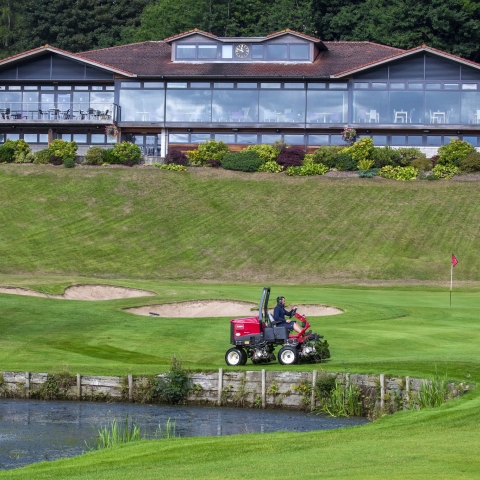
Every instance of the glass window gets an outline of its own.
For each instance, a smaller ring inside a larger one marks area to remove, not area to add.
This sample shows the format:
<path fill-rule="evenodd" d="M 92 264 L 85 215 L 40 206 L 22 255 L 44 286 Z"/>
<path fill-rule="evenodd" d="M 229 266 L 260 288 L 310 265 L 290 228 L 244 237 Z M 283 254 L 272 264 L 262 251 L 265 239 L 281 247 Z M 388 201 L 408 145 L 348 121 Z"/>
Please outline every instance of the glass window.
<path fill-rule="evenodd" d="M 167 84 L 167 88 L 187 88 L 187 83 L 185 82 L 168 82 Z"/>
<path fill-rule="evenodd" d="M 213 90 L 212 103 L 212 122 L 230 122 L 234 123 L 243 122 L 258 122 L 258 104 L 259 90 Z"/>
<path fill-rule="evenodd" d="M 143 146 L 144 144 L 145 137 L 146 136 L 137 134 L 132 137 L 133 143 L 135 143 L 137 145 Z"/>
<path fill-rule="evenodd" d="M 140 88 L 141 86 L 140 82 L 121 82 L 121 88 Z"/>
<path fill-rule="evenodd" d="M 373 82 L 372 84 L 372 88 L 379 89 L 383 89 L 387 88 L 387 83 L 385 82 Z"/>
<path fill-rule="evenodd" d="M 110 91 L 116 90 L 115 89 L 115 87 L 113 86 L 107 86 L 106 85 L 105 90 Z"/>
<path fill-rule="evenodd" d="M 257 88 L 257 83 L 252 82 L 249 82 L 245 83 L 237 83 L 237 88 L 244 88 L 248 89 Z"/>
<path fill-rule="evenodd" d="M 308 88 L 311 89 L 325 89 L 326 87 L 326 83 L 308 83 Z"/>
<path fill-rule="evenodd" d="M 445 83 L 444 85 L 444 89 L 447 90 L 458 90 L 459 88 L 459 84 L 457 83 Z"/>
<path fill-rule="evenodd" d="M 390 88 L 393 89 L 405 89 L 405 83 L 391 82 L 390 84 Z"/>
<path fill-rule="evenodd" d="M 423 144 L 423 140 L 422 136 L 413 135 L 409 135 L 407 138 L 408 142 L 408 146 L 422 146 Z"/>
<path fill-rule="evenodd" d="M 414 90 L 423 90 L 423 83 L 409 83 L 408 86 L 409 89 Z"/>
<path fill-rule="evenodd" d="M 73 140 L 78 143 L 87 143 L 87 134 L 73 134 Z"/>
<path fill-rule="evenodd" d="M 372 135 L 372 138 L 374 145 L 379 146 L 383 146 L 387 145 L 387 136 L 385 135 Z"/>
<path fill-rule="evenodd" d="M 440 90 L 441 88 L 441 84 L 439 83 L 427 83 L 426 86 L 426 90 Z"/>
<path fill-rule="evenodd" d="M 59 90 L 72 90 L 72 87 L 70 86 L 64 86 L 60 85 L 56 88 Z M 102 89 L 102 87 L 98 87 L 92 86 L 92 90 L 101 89 Z"/>
<path fill-rule="evenodd" d="M 9 90 L 12 90 L 17 91 L 21 90 L 21 86 L 9 86 Z"/>
<path fill-rule="evenodd" d="M 307 93 L 307 123 L 344 123 L 347 121 L 348 107 L 348 92 L 333 91 L 309 90 Z"/>
<path fill-rule="evenodd" d="M 24 90 L 38 90 L 38 87 L 36 86 L 24 86 Z M 71 87 L 67 87 L 70 89 L 71 89 Z M 60 90 L 60 87 L 59 88 Z"/>
<path fill-rule="evenodd" d="M 463 136 L 463 140 L 467 142 L 476 147 L 478 146 L 478 137 L 476 136 Z"/>
<path fill-rule="evenodd" d="M 233 46 L 231 45 L 222 45 L 222 58 L 229 59 L 233 58 Z"/>
<path fill-rule="evenodd" d="M 331 144 L 334 145 L 340 145 L 345 146 L 345 142 L 342 137 L 342 135 L 331 135 Z"/>
<path fill-rule="evenodd" d="M 425 123 L 438 124 L 456 124 L 460 123 L 460 92 L 451 92 L 439 91 L 437 92 L 425 92 L 425 115 L 426 113 Z"/>
<path fill-rule="evenodd" d="M 264 57 L 264 46 L 262 45 L 252 45 L 252 58 L 255 59 L 263 59 Z"/>
<path fill-rule="evenodd" d="M 442 145 L 442 138 L 441 136 L 431 135 L 427 135 L 426 138 L 426 145 L 429 146 L 438 146 Z"/>
<path fill-rule="evenodd" d="M 303 123 L 305 120 L 305 90 L 283 90 L 280 96 L 278 91 L 270 91 L 260 90 L 259 95 L 259 122 L 266 122 L 293 123 Z"/>
<path fill-rule="evenodd" d="M 30 144 L 31 143 L 37 143 L 37 134 L 24 134 L 24 141 L 25 141 Z"/>
<path fill-rule="evenodd" d="M 304 89 L 304 84 L 302 83 L 284 83 L 284 88 L 289 89 Z"/>
<path fill-rule="evenodd" d="M 54 87 L 52 86 L 41 86 L 41 88 L 40 86 L 41 90 L 54 90 Z"/>
<path fill-rule="evenodd" d="M 279 83 L 261 83 L 260 86 L 260 88 L 267 89 L 271 89 L 275 88 L 277 89 L 281 88 L 281 84 Z"/>
<path fill-rule="evenodd" d="M 464 84 L 466 83 L 462 84 L 462 90 L 477 90 L 477 84 Z"/>
<path fill-rule="evenodd" d="M 277 141 L 281 141 L 282 137 L 280 134 L 263 134 L 261 137 L 261 142 L 264 144 L 272 144 Z"/>
<path fill-rule="evenodd" d="M 193 89 L 191 90 L 167 90 L 166 103 L 166 121 L 171 122 L 211 122 L 211 114 L 212 90 L 207 90 Z"/>
<path fill-rule="evenodd" d="M 201 133 L 203 134 L 193 134 L 192 132 L 190 143 L 199 143 L 204 142 L 208 140 L 210 140 L 210 134 L 206 133 L 208 134 Z"/>
<path fill-rule="evenodd" d="M 6 90 L 6 87 L 4 86 L 0 86 L 0 91 Z"/>
<path fill-rule="evenodd" d="M 91 86 L 91 90 L 94 91 L 102 90 L 104 88 L 101 86 Z M 71 87 L 66 87 L 63 89 L 71 89 Z M 60 90 L 61 88 L 59 85 L 58 89 Z"/>
<path fill-rule="evenodd" d="M 391 140 L 391 145 L 394 146 L 405 146 L 407 145 L 406 136 L 404 135 L 392 135 Z"/>
<path fill-rule="evenodd" d="M 119 102 L 121 107 L 121 117 L 122 121 L 150 122 L 155 121 L 163 121 L 164 115 L 164 90 L 150 90 L 120 90 Z M 105 104 L 103 110 L 109 106 Z M 91 102 L 94 102 L 92 97 Z"/>
<path fill-rule="evenodd" d="M 390 117 L 388 109 L 388 91 L 353 91 L 353 121 L 356 123 L 387 123 Z"/>
<path fill-rule="evenodd" d="M 163 89 L 164 87 L 164 83 L 162 82 L 144 82 L 144 88 L 153 89 Z"/>
<path fill-rule="evenodd" d="M 176 133 L 178 134 L 169 134 L 169 143 L 189 143 L 188 134 L 180 134 Z"/>
<path fill-rule="evenodd" d="M 257 134 L 237 134 L 237 143 L 240 144 L 257 144 Z"/>
<path fill-rule="evenodd" d="M 29 119 L 33 119 L 37 118 L 38 112 L 38 101 L 39 95 L 38 91 L 32 92 L 34 91 L 24 91 L 23 94 L 22 117 Z"/>
<path fill-rule="evenodd" d="M 359 89 L 368 89 L 369 85 L 369 83 L 367 82 L 355 82 L 354 84 L 354 88 Z"/>
<path fill-rule="evenodd" d="M 19 134 L 8 133 L 6 137 L 7 140 L 11 140 L 13 141 L 21 139 Z"/>
<path fill-rule="evenodd" d="M 62 140 L 70 142 L 72 139 L 72 134 L 64 133 L 60 134 L 59 135 Z"/>
<path fill-rule="evenodd" d="M 75 86 L 75 88 L 74 86 L 75 90 L 88 90 L 88 86 Z"/>
<path fill-rule="evenodd" d="M 461 114 L 462 112 L 461 121 L 462 124 L 475 124 L 475 125 L 480 123 L 480 92 L 461 92 Z"/>
<path fill-rule="evenodd" d="M 230 144 L 234 144 L 235 142 L 235 134 L 215 134 L 215 139 L 217 142 L 222 141 L 225 143 Z"/>
<path fill-rule="evenodd" d="M 311 145 L 317 145 L 319 146 L 324 145 L 328 145 L 329 143 L 329 135 L 323 134 L 325 135 L 317 135 L 313 134 L 315 135 L 308 135 L 308 144 Z"/>
<path fill-rule="evenodd" d="M 48 134 L 39 134 L 39 143 L 48 143 Z"/>
<path fill-rule="evenodd" d="M 105 142 L 105 135 L 101 134 L 91 134 L 91 143 L 98 144 L 104 144 Z"/>
<path fill-rule="evenodd" d="M 176 55 L 177 59 L 195 59 L 196 57 L 196 46 L 194 45 L 177 45 L 176 48 Z"/>
<path fill-rule="evenodd" d="M 226 88 L 231 89 L 229 88 L 234 88 L 234 83 L 231 83 L 223 82 L 221 83 L 214 83 L 214 88 Z"/>
<path fill-rule="evenodd" d="M 190 85 L 191 88 L 205 88 L 209 89 L 210 87 L 210 83 L 208 82 L 191 82 Z"/>
<path fill-rule="evenodd" d="M 348 85 L 347 83 L 330 83 L 329 86 L 330 89 L 347 89 Z"/>
<path fill-rule="evenodd" d="M 272 60 L 287 59 L 287 45 L 285 44 L 270 44 L 268 45 L 267 46 L 267 59 Z"/>
<path fill-rule="evenodd" d="M 217 45 L 199 45 L 198 48 L 198 58 L 201 59 L 216 59 L 217 55 Z"/>
<path fill-rule="evenodd" d="M 11 113 L 21 110 L 22 103 L 22 92 L 0 92 L 0 108 L 4 110 L 9 109 Z M 36 93 L 32 95 L 37 95 Z M 52 96 L 53 98 L 53 93 Z M 38 110 L 38 105 L 37 108 Z"/>
<path fill-rule="evenodd" d="M 308 60 L 309 58 L 309 45 L 305 44 L 290 44 L 289 48 L 290 50 L 290 59 L 293 60 Z"/>
<path fill-rule="evenodd" d="M 304 145 L 305 138 L 304 135 L 297 135 L 291 134 L 293 135 L 284 135 L 284 142 L 288 145 Z"/>
<path fill-rule="evenodd" d="M 392 91 L 389 93 L 390 97 L 390 107 L 389 116 L 387 120 L 390 123 L 417 124 L 423 123 L 423 118 L 424 114 L 423 109 L 423 92 L 413 91 Z"/>

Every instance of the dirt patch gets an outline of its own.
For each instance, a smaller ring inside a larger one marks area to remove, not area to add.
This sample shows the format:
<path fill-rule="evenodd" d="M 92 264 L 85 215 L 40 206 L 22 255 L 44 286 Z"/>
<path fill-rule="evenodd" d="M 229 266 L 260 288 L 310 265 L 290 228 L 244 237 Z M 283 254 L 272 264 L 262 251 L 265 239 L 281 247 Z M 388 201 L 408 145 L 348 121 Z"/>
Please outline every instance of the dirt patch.
<path fill-rule="evenodd" d="M 149 296 L 155 296 L 156 294 L 152 292 L 124 287 L 105 285 L 75 285 L 65 289 L 64 295 L 51 295 L 47 293 L 24 288 L 12 287 L 0 287 L 0 293 L 40 297 L 45 297 L 57 299 L 72 300 L 84 300 L 88 301 L 120 299 L 129 298 Z"/>
<path fill-rule="evenodd" d="M 203 301 L 193 301 L 168 304 L 152 305 L 126 309 L 125 311 L 138 315 L 149 316 L 157 316 L 171 318 L 197 318 L 230 317 L 255 316 L 258 314 L 258 305 L 252 303 L 235 301 L 221 300 L 207 300 Z M 334 307 L 322 305 L 298 305 L 298 312 L 307 316 L 325 316 L 343 313 L 343 311 Z"/>

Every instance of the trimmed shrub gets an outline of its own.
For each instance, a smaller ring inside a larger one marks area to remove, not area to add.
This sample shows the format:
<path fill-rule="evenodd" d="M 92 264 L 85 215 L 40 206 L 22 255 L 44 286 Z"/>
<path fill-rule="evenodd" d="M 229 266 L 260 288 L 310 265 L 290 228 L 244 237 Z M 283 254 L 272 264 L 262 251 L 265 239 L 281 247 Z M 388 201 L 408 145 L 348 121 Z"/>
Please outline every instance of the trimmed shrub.
<path fill-rule="evenodd" d="M 90 165 L 102 165 L 104 162 L 104 149 L 100 147 L 92 147 L 86 152 L 85 157 L 85 164 Z"/>
<path fill-rule="evenodd" d="M 377 168 L 381 168 L 387 165 L 397 166 L 402 164 L 402 157 L 398 150 L 396 150 L 390 147 L 386 146 L 387 147 L 374 147 L 372 153 L 372 157 L 373 165 Z M 358 169 L 362 169 L 360 165 Z"/>
<path fill-rule="evenodd" d="M 278 149 L 271 145 L 261 144 L 263 145 L 250 145 L 244 150 L 248 151 L 252 151 L 257 153 L 260 159 L 264 162 L 275 161 L 280 153 L 280 149 Z"/>
<path fill-rule="evenodd" d="M 412 162 L 416 160 L 426 159 L 426 155 L 421 152 L 419 148 L 411 147 L 406 148 L 400 148 L 396 150 L 400 156 L 399 165 L 404 166 L 412 165 Z"/>
<path fill-rule="evenodd" d="M 385 178 L 404 181 L 415 180 L 418 174 L 418 170 L 411 166 L 388 166 L 390 165 L 380 168 L 379 175 Z"/>
<path fill-rule="evenodd" d="M 187 152 L 187 155 L 190 165 L 196 166 L 205 164 L 207 160 L 215 160 L 222 161 L 223 157 L 230 152 L 228 146 L 222 141 L 209 140 L 205 142 L 200 144 L 199 143 L 197 150 Z"/>
<path fill-rule="evenodd" d="M 432 168 L 432 162 L 424 156 L 423 158 L 418 158 L 414 159 L 411 163 L 411 167 L 412 166 L 417 169 L 421 172 L 430 171 Z"/>
<path fill-rule="evenodd" d="M 48 164 L 51 156 L 49 149 L 47 148 L 48 149 L 41 150 L 34 153 L 34 158 L 35 156 L 33 163 L 36 164 Z"/>
<path fill-rule="evenodd" d="M 374 151 L 374 147 L 373 140 L 368 137 L 364 137 L 357 141 L 351 146 L 345 148 L 342 153 L 348 154 L 354 161 L 358 163 L 360 161 L 365 159 L 370 160 L 372 159 Z"/>
<path fill-rule="evenodd" d="M 324 175 L 329 169 L 328 167 L 322 164 L 315 164 L 311 163 L 306 165 L 298 166 L 291 166 L 286 169 L 285 174 L 291 176 L 305 176 Z"/>
<path fill-rule="evenodd" d="M 165 164 L 153 163 L 153 167 L 154 166 L 163 170 L 176 171 L 181 172 L 185 172 L 188 170 L 187 166 L 174 164 Z"/>
<path fill-rule="evenodd" d="M 0 147 L 0 162 L 5 163 L 3 162 L 9 163 L 13 162 L 15 158 L 14 156 L 15 154 L 15 145 L 14 141 L 8 140 L 1 146 Z"/>
<path fill-rule="evenodd" d="M 74 168 L 76 164 L 75 163 L 75 159 L 73 158 L 67 158 L 63 160 L 63 164 L 65 168 Z"/>
<path fill-rule="evenodd" d="M 356 161 L 352 159 L 352 157 L 348 154 L 343 152 L 338 155 L 336 159 L 336 163 L 335 167 L 340 170 L 345 171 L 354 171 L 358 169 L 358 166 Z"/>
<path fill-rule="evenodd" d="M 180 165 L 187 166 L 188 164 L 188 157 L 181 151 L 177 149 L 170 149 L 165 158 L 165 164 L 169 165 L 170 164 Z"/>
<path fill-rule="evenodd" d="M 439 178 L 442 178 L 447 180 L 452 178 L 454 175 L 459 173 L 459 167 L 456 166 L 452 164 L 443 165 L 441 164 L 437 164 L 433 169 L 432 171 L 435 176 Z"/>
<path fill-rule="evenodd" d="M 468 154 L 461 160 L 460 165 L 461 170 L 469 173 L 474 172 L 480 171 L 480 152 L 475 151 Z"/>
<path fill-rule="evenodd" d="M 109 148 L 111 149 L 106 149 L 104 150 L 102 155 L 103 159 L 103 164 L 113 164 L 116 162 L 116 158 L 113 153 L 113 148 Z"/>
<path fill-rule="evenodd" d="M 277 158 L 277 163 L 285 168 L 292 166 L 301 166 L 305 155 L 305 151 L 298 147 L 284 147 L 280 152 Z"/>
<path fill-rule="evenodd" d="M 459 167 L 462 159 L 470 153 L 475 151 L 475 148 L 469 143 L 465 141 L 457 139 L 451 138 L 450 143 L 442 146 L 438 150 L 438 156 L 439 154 L 438 164 L 443 165 L 454 165 Z"/>
<path fill-rule="evenodd" d="M 222 160 L 221 165 L 224 169 L 234 170 L 248 172 L 256 172 L 263 163 L 263 162 L 260 158 L 256 152 L 243 150 L 244 151 L 233 153 L 229 153 L 224 156 Z"/>
<path fill-rule="evenodd" d="M 78 147 L 76 142 L 69 142 L 59 139 L 54 139 L 47 149 L 50 151 L 50 155 L 53 156 L 59 157 L 63 160 L 67 158 L 75 158 L 77 151 Z"/>
<path fill-rule="evenodd" d="M 14 155 L 15 160 L 13 161 L 16 163 L 31 163 L 34 161 L 35 157 L 33 153 L 31 152 L 16 152 Z"/>
<path fill-rule="evenodd" d="M 373 169 L 365 170 L 359 170 L 358 173 L 358 177 L 361 178 L 372 178 L 379 175 L 379 170 L 381 169 L 375 168 L 371 168 Z"/>
<path fill-rule="evenodd" d="M 375 162 L 372 160 L 364 159 L 360 161 L 359 161 L 357 165 L 358 169 L 363 171 L 370 170 L 373 166 Z"/>
<path fill-rule="evenodd" d="M 284 168 L 275 161 L 268 161 L 261 165 L 258 170 L 259 172 L 276 173 L 280 173 Z"/>
<path fill-rule="evenodd" d="M 310 154 L 306 153 L 303 159 L 303 164 L 306 165 L 316 163 L 313 160 L 313 154 Z"/>
<path fill-rule="evenodd" d="M 142 157 L 142 153 L 140 148 L 138 145 L 128 142 L 123 142 L 119 143 L 116 143 L 112 149 L 111 154 L 115 161 L 111 163 L 122 164 L 128 166 L 132 166 L 139 163 Z"/>
<path fill-rule="evenodd" d="M 323 164 L 330 168 L 337 168 L 337 158 L 341 151 L 345 149 L 345 147 L 339 146 L 323 146 L 316 150 L 313 154 L 313 162 L 319 164 Z"/>

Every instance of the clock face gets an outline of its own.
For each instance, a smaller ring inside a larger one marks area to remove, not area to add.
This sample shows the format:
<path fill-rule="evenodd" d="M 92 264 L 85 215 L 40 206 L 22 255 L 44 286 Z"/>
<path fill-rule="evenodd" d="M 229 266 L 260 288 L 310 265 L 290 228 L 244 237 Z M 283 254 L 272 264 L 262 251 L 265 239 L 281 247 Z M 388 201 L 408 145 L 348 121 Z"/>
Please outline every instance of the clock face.
<path fill-rule="evenodd" d="M 235 55 L 239 58 L 245 58 L 249 56 L 250 51 L 249 47 L 245 44 L 240 44 L 235 47 Z"/>

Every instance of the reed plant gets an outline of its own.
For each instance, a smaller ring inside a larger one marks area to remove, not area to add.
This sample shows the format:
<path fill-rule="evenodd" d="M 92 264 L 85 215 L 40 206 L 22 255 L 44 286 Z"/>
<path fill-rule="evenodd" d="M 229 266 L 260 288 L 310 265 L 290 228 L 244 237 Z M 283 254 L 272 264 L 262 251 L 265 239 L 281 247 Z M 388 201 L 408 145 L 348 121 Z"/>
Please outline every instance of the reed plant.
<path fill-rule="evenodd" d="M 418 406 L 421 408 L 433 408 L 442 405 L 448 398 L 449 394 L 448 381 L 446 375 L 442 379 L 435 375 L 431 381 L 427 380 L 423 381 L 417 396 L 418 402 Z"/>
<path fill-rule="evenodd" d="M 324 393 L 321 398 L 320 412 L 325 413 L 331 416 L 336 417 L 345 416 L 343 417 L 356 416 L 361 416 L 363 412 L 362 411 L 361 392 L 357 385 L 350 384 L 345 386 L 335 381 L 335 386 L 329 391 Z"/>

